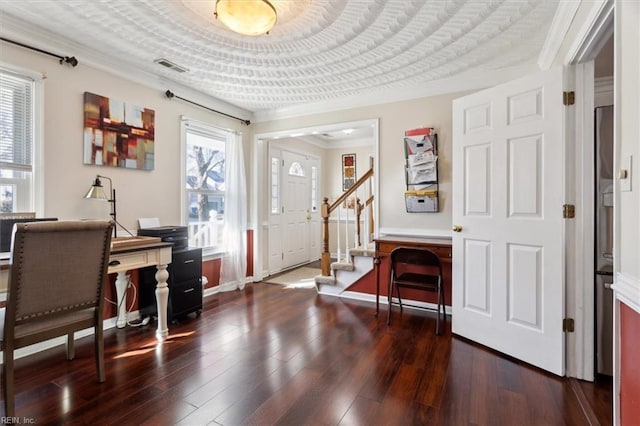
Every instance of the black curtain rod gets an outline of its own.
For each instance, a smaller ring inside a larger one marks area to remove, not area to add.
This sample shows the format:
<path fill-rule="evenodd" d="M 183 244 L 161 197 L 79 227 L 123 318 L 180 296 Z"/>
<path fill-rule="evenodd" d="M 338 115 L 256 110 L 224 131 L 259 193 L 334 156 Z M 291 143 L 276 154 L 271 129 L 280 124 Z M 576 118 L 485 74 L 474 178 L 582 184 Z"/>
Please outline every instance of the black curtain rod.
<path fill-rule="evenodd" d="M 174 97 L 184 101 L 200 107 L 221 115 L 241 121 L 244 124 L 248 126 L 252 123 L 248 120 L 233 116 L 228 114 L 208 107 L 189 100 L 176 95 L 168 89 L 165 93 L 166 97 L 170 99 L 174 98 Z"/>
<path fill-rule="evenodd" d="M 68 57 L 70 56 L 63 56 L 56 54 L 31 46 L 12 40 L 0 36 L 0 40 L 9 43 L 41 53 L 58 58 L 60 64 L 66 63 L 75 68 L 78 64 L 78 60 L 74 56 Z"/>

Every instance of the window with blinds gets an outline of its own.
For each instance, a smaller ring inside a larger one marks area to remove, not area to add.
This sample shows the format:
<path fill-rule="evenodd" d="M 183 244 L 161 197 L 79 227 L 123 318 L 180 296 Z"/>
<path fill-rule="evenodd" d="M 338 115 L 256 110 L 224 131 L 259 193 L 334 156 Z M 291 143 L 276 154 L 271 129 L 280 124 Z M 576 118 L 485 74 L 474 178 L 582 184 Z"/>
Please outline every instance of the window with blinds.
<path fill-rule="evenodd" d="M 0 213 L 9 213 L 33 211 L 33 157 L 34 135 L 34 82 L 32 78 L 0 69 Z"/>

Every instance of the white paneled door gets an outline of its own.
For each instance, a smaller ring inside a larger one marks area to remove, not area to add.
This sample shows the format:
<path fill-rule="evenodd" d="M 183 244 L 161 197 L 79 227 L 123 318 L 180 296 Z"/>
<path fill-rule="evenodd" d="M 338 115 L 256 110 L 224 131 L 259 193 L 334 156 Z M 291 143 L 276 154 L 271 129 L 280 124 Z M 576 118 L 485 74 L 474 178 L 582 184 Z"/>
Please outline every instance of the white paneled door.
<path fill-rule="evenodd" d="M 309 261 L 309 222 L 308 215 L 310 203 L 309 172 L 306 166 L 306 156 L 287 151 L 283 151 L 283 158 L 284 162 L 282 194 L 284 232 L 283 241 L 284 256 L 283 261 L 283 269 Z"/>
<path fill-rule="evenodd" d="M 564 375 L 564 335 L 562 329 L 564 309 L 564 227 L 562 215 L 564 187 L 564 107 L 562 103 L 562 69 L 553 70 L 529 76 L 455 100 L 453 104 L 453 225 L 453 303 L 452 326 L 454 333 L 559 375 Z"/>

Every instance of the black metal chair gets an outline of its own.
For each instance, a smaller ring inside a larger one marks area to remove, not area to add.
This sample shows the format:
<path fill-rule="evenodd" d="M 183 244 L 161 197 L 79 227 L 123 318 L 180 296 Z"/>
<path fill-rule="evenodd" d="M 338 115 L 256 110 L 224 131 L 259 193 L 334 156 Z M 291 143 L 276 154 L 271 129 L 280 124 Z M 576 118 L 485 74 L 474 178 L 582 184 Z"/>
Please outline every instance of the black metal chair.
<path fill-rule="evenodd" d="M 437 311 L 436 334 L 441 334 L 440 317 L 441 308 L 443 320 L 446 324 L 445 300 L 444 295 L 441 263 L 437 254 L 428 249 L 405 247 L 398 247 L 391 252 L 390 260 L 391 262 L 391 273 L 388 296 L 388 311 L 387 324 L 390 325 L 392 305 L 397 302 L 393 302 L 393 292 L 395 288 L 400 309 L 402 312 L 402 301 L 400 293 L 400 288 L 408 288 L 433 292 L 437 292 Z"/>

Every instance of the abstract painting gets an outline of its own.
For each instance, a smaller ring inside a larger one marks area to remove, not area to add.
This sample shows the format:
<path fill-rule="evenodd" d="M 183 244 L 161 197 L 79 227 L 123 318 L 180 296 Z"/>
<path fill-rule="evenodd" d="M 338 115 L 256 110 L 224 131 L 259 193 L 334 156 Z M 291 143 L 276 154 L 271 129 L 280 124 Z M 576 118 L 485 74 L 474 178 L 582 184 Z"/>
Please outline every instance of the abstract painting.
<path fill-rule="evenodd" d="M 143 170 L 154 170 L 154 147 L 155 111 L 150 109 L 87 92 L 84 92 L 84 164 L 129 168 Z"/>

